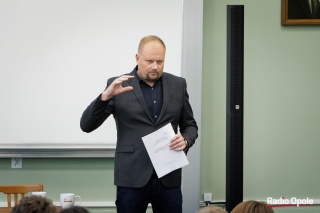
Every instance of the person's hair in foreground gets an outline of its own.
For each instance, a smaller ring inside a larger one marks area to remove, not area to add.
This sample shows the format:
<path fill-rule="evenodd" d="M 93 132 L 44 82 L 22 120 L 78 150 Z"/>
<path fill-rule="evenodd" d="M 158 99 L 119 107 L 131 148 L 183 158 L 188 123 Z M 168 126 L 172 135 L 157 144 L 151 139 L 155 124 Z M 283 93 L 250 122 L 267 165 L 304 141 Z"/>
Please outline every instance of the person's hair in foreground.
<path fill-rule="evenodd" d="M 262 202 L 251 200 L 247 201 L 245 201 L 238 204 L 231 212 L 232 213 L 274 213 L 274 212 L 272 208 L 268 208 L 268 204 L 266 202 Z"/>
<path fill-rule="evenodd" d="M 209 207 L 205 207 L 198 211 L 196 212 L 199 213 L 228 213 L 227 211 L 220 207 L 214 206 L 207 206 Z"/>
<path fill-rule="evenodd" d="M 74 206 L 74 207 L 63 209 L 58 213 L 89 213 L 89 212 L 86 208 L 79 206 Z"/>
<path fill-rule="evenodd" d="M 17 205 L 15 205 L 11 211 L 11 213 L 56 213 L 56 209 L 51 200 L 50 200 L 45 197 L 38 196 L 32 195 L 34 196 L 26 197 L 22 198 Z"/>

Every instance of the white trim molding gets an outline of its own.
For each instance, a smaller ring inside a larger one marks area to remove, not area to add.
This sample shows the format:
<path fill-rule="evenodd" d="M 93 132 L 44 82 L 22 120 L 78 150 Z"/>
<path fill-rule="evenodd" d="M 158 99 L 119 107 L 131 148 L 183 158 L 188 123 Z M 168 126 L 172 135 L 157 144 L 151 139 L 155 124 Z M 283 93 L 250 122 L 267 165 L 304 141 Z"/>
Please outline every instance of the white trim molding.
<path fill-rule="evenodd" d="M 101 145 L 101 143 L 89 143 L 91 144 L 81 142 L 77 143 L 51 143 L 53 144 L 47 143 L 15 143 L 7 144 L 9 143 L 0 144 L 1 149 L 0 150 L 0 158 L 53 158 L 51 157 L 58 158 L 75 158 L 79 157 L 96 158 L 113 158 L 115 154 L 115 147 L 110 145 Z"/>
<path fill-rule="evenodd" d="M 199 208 L 200 186 L 200 164 L 201 130 L 201 114 L 202 92 L 202 58 L 203 24 L 203 0 L 184 0 L 183 11 L 183 28 L 182 61 L 182 76 L 186 78 L 191 105 L 199 128 L 199 136 L 194 146 L 190 150 L 188 154 L 189 165 L 183 168 L 182 181 L 183 203 L 183 212 L 187 213 L 190 212 L 196 212 Z"/>

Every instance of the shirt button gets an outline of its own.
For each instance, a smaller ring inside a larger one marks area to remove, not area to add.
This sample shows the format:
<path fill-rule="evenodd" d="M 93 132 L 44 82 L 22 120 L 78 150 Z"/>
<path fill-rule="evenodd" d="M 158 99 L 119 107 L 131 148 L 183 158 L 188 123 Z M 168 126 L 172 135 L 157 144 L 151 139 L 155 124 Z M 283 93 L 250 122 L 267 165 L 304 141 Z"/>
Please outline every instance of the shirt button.
<path fill-rule="evenodd" d="M 156 114 L 155 117 L 156 118 L 157 118 Z"/>
<path fill-rule="evenodd" d="M 156 101 L 153 102 L 156 103 Z"/>

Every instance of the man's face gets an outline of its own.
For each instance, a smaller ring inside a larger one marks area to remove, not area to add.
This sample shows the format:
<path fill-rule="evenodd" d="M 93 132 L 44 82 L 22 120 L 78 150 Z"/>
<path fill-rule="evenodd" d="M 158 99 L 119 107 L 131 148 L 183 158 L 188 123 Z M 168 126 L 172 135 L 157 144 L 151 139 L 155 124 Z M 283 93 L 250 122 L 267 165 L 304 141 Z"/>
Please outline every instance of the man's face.
<path fill-rule="evenodd" d="M 163 72 L 164 64 L 165 53 L 165 49 L 161 43 L 157 41 L 152 41 L 147 43 L 146 43 L 140 53 L 136 54 L 136 60 L 138 67 L 138 75 L 147 83 L 151 86 L 153 86 L 154 82 L 158 79 L 159 79 Z"/>

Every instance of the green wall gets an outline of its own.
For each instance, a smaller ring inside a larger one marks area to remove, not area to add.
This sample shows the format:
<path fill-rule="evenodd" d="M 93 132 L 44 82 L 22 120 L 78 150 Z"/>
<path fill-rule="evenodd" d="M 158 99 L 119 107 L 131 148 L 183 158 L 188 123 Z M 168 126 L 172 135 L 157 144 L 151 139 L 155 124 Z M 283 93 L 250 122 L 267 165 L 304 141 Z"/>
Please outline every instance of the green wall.
<path fill-rule="evenodd" d="M 113 184 L 113 173 L 114 167 L 112 158 L 23 158 L 23 169 L 11 169 L 11 159 L 0 159 L 0 185 L 8 185 L 35 184 L 44 183 L 44 189 L 47 193 L 47 197 L 51 199 L 54 202 L 60 202 L 59 197 L 60 193 L 74 193 L 81 196 L 82 202 L 110 202 L 114 204 L 116 197 L 116 188 Z M 91 213 L 108 212 L 117 212 L 114 207 L 107 208 L 101 207 L 88 207 Z M 0 202 L 6 202 L 6 196 L 2 193 L 0 193 Z M 151 212 L 150 207 L 147 212 Z"/>
<path fill-rule="evenodd" d="M 225 200 L 225 186 L 226 96 L 226 5 L 241 4 L 245 5 L 244 79 L 244 199 L 265 200 L 269 197 L 277 198 L 284 197 L 311 198 L 320 199 L 320 167 L 318 166 L 320 145 L 320 115 L 318 111 L 320 104 L 320 71 L 319 66 L 320 30 L 319 26 L 281 26 L 281 0 L 204 0 L 203 83 L 201 165 L 201 195 L 205 192 L 211 192 L 214 200 Z M 300 209 L 277 208 L 275 212 L 320 212 L 316 207 L 308 207 L 304 210 Z"/>
<path fill-rule="evenodd" d="M 115 199 L 116 188 L 113 184 L 113 159 L 107 158 L 49 158 L 40 159 L 34 158 L 23 158 L 23 169 L 11 169 L 11 159 L 0 159 L 0 185 L 9 185 L 32 184 L 44 183 L 44 189 L 47 193 L 47 196 L 54 201 L 59 202 L 59 194 L 64 192 L 67 193 L 74 193 L 80 195 L 83 202 L 113 202 Z M 6 197 L 0 195 L 0 199 L 4 198 Z"/>

